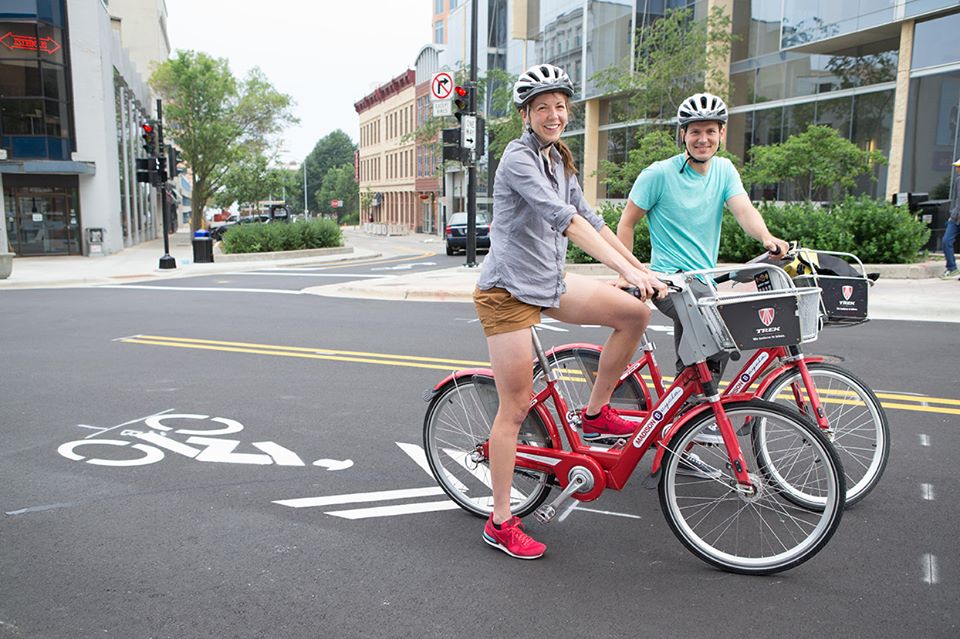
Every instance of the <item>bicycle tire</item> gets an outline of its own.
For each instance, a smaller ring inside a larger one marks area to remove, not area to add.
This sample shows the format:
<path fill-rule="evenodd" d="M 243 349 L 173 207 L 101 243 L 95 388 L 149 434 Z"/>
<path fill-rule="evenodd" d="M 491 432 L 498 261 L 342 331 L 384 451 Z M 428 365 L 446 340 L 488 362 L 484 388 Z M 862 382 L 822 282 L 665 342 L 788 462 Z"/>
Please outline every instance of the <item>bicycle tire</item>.
<path fill-rule="evenodd" d="M 814 362 L 807 365 L 832 432 L 831 442 L 839 455 L 845 471 L 847 488 L 846 506 L 853 505 L 862 499 L 876 487 L 886 468 L 890 450 L 890 437 L 888 421 L 884 409 L 875 394 L 864 382 L 848 371 L 833 364 Z M 798 381 L 804 406 L 810 406 L 797 369 L 782 372 L 773 380 L 762 395 L 763 399 L 774 401 L 798 408 L 796 399 L 789 386 Z M 758 434 L 759 444 L 763 446 L 762 433 Z"/>
<path fill-rule="evenodd" d="M 738 492 L 725 445 L 698 445 L 693 440 L 716 420 L 712 412 L 702 413 L 683 426 L 666 446 L 658 489 L 661 507 L 670 528 L 687 549 L 704 561 L 725 571 L 755 575 L 772 574 L 798 566 L 818 553 L 830 539 L 839 525 L 843 512 L 845 489 L 841 462 L 825 436 L 814 424 L 794 411 L 774 403 L 754 399 L 724 403 L 723 407 L 737 434 L 750 476 L 757 490 L 752 496 Z M 771 433 L 776 428 L 782 438 L 790 438 L 793 445 L 780 456 L 767 459 L 767 465 L 778 465 L 779 475 L 795 483 L 806 482 L 818 486 L 824 497 L 822 508 L 809 509 L 801 507 L 783 495 L 783 485 L 762 470 L 752 452 L 750 434 L 741 434 L 743 424 L 763 420 Z M 681 459 L 693 451 L 719 475 L 714 478 L 696 478 L 681 474 Z"/>
<path fill-rule="evenodd" d="M 493 377 L 485 375 L 473 375 L 472 377 L 452 380 L 435 393 L 425 414 L 423 431 L 424 449 L 430 470 L 441 488 L 456 504 L 473 515 L 485 518 L 492 512 L 493 502 L 488 460 L 477 456 L 477 448 L 488 439 L 499 404 Z M 518 468 L 514 474 L 511 511 L 515 516 L 522 517 L 532 512 L 543 503 L 551 490 L 550 475 Z M 532 411 L 522 423 L 517 443 L 544 447 L 554 446 L 540 414 Z"/>
<path fill-rule="evenodd" d="M 557 375 L 557 383 L 568 406 L 573 409 L 581 410 L 587 405 L 599 368 L 600 348 L 579 345 L 570 347 L 560 347 L 547 356 L 552 369 Z M 619 380 L 609 402 L 611 407 L 618 410 L 648 410 L 647 398 L 651 396 L 645 382 L 639 375 L 632 373 L 625 378 Z M 538 362 L 534 368 L 534 392 L 541 390 L 546 385 L 542 367 Z"/>

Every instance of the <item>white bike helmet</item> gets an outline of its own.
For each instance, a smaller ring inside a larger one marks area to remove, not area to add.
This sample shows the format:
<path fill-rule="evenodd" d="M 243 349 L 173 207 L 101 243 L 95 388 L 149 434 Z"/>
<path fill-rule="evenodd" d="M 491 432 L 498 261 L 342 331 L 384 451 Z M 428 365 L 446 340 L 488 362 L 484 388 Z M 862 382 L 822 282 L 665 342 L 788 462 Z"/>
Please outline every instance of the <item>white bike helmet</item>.
<path fill-rule="evenodd" d="M 531 67 L 520 75 L 513 88 L 513 101 L 517 109 L 523 108 L 536 96 L 544 93 L 561 92 L 568 96 L 572 96 L 574 92 L 574 87 L 567 73 L 562 69 L 550 64 L 539 64 Z"/>
<path fill-rule="evenodd" d="M 728 119 L 728 110 L 726 105 L 720 97 L 709 93 L 697 93 L 683 100 L 678 108 L 677 117 L 679 126 L 683 128 L 691 122 L 716 121 L 726 124 Z"/>

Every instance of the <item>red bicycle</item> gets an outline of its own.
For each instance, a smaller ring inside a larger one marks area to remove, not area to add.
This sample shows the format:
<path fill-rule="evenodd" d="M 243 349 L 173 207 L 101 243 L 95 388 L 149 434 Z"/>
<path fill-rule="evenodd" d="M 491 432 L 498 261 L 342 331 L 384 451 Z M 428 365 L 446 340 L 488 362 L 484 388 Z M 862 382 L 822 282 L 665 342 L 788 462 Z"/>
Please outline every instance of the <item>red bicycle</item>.
<path fill-rule="evenodd" d="M 889 426 L 884 409 L 872 389 L 854 374 L 817 356 L 805 355 L 798 344 L 782 344 L 758 348 L 725 388 L 724 394 L 730 396 L 744 394 L 765 400 L 779 402 L 797 409 L 816 423 L 832 443 L 841 459 L 846 477 L 846 505 L 850 506 L 863 498 L 878 484 L 887 464 L 890 448 Z M 820 315 L 824 325 L 850 325 L 866 321 L 868 279 L 858 259 L 850 254 L 812 250 L 794 247 L 781 261 L 800 260 L 802 272 L 794 274 L 793 283 L 822 288 Z M 546 352 L 549 368 L 554 371 L 569 406 L 574 408 L 576 421 L 590 394 L 598 370 L 601 345 L 575 343 L 558 346 Z M 655 346 L 645 336 L 639 358 L 624 370 L 610 404 L 623 416 L 644 417 L 654 404 L 654 397 L 662 397 L 666 391 L 663 378 L 654 355 Z M 691 272 L 688 276 L 720 281 L 733 277 L 742 281 L 752 281 L 757 273 L 766 274 L 766 265 Z M 835 275 L 816 265 L 815 253 L 821 256 L 846 257 L 859 266 L 855 274 Z M 739 341 L 733 356 L 762 344 Z M 765 286 L 791 286 L 775 276 L 764 280 Z M 537 388 L 543 388 L 543 367 L 536 371 Z"/>
<path fill-rule="evenodd" d="M 531 332 L 537 363 L 545 373 L 545 388 L 536 392 L 520 431 L 511 497 L 513 514 L 521 517 L 534 512 L 542 522 L 561 521 L 581 502 L 596 500 L 606 489 L 622 490 L 648 450 L 655 450 L 649 478 L 657 484 L 662 511 L 672 531 L 692 553 L 720 569 L 747 574 L 769 574 L 795 567 L 818 553 L 833 535 L 841 519 L 846 489 L 841 461 L 820 428 L 794 410 L 744 394 L 720 395 L 705 360 L 724 346 L 709 338 L 722 320 L 714 305 L 696 300 L 686 285 L 670 287 L 683 300 L 681 317 L 685 330 L 680 352 L 686 367 L 638 423 L 633 434 L 604 447 L 583 440 L 578 430 L 579 412 L 568 405 L 534 328 Z M 431 471 L 446 494 L 464 510 L 486 518 L 493 508 L 488 458 L 488 437 L 499 402 L 490 369 L 467 369 L 451 374 L 424 395 L 429 404 L 424 421 L 424 448 Z M 738 303 L 753 305 L 781 301 L 799 306 L 802 297 L 819 296 L 818 288 L 744 295 Z M 696 440 L 715 424 L 723 440 L 719 445 L 700 445 Z M 708 399 L 687 411 L 681 408 L 697 394 Z M 550 503 L 544 503 L 554 486 L 562 490 Z"/>

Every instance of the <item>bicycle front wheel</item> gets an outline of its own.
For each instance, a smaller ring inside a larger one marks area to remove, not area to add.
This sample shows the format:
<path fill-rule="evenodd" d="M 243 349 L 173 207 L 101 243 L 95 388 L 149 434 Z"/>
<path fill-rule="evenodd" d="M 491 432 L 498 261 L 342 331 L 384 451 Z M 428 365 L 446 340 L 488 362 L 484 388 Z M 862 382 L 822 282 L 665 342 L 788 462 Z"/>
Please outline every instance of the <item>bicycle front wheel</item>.
<path fill-rule="evenodd" d="M 493 510 L 492 488 L 488 458 L 480 452 L 482 444 L 488 440 L 499 403 L 493 378 L 485 375 L 475 375 L 469 378 L 451 380 L 434 395 L 425 415 L 423 436 L 425 452 L 430 469 L 440 486 L 449 497 L 463 509 L 479 517 L 486 518 Z M 511 512 L 521 518 L 534 511 L 547 497 L 551 488 L 548 475 L 519 468 L 515 470 L 511 492 Z M 539 414 L 531 412 L 522 424 L 518 438 L 520 444 L 543 447 L 553 447 L 548 431 Z"/>
<path fill-rule="evenodd" d="M 557 377 L 557 383 L 569 407 L 576 409 L 582 409 L 587 405 L 598 374 L 601 349 L 585 346 L 559 347 L 547 356 L 551 369 Z M 635 374 L 631 374 L 618 381 L 609 403 L 612 409 L 642 411 L 648 409 L 649 392 L 642 378 Z M 542 367 L 537 363 L 534 370 L 534 391 L 538 391 L 545 387 L 546 381 Z"/>
<path fill-rule="evenodd" d="M 890 446 L 889 428 L 885 412 L 873 391 L 857 377 L 840 367 L 831 364 L 816 362 L 807 365 L 827 420 L 832 432 L 831 439 L 844 467 L 847 488 L 846 505 L 850 506 L 864 497 L 878 484 L 887 464 Z M 763 394 L 763 398 L 797 408 L 809 414 L 812 406 L 798 370 L 792 369 L 782 373 L 771 383 Z M 759 430 L 757 440 L 762 449 L 757 452 L 763 455 L 768 439 Z M 799 395 L 799 402 L 795 390 Z"/>
<path fill-rule="evenodd" d="M 737 485 L 725 445 L 700 445 L 694 439 L 717 421 L 711 411 L 693 417 L 668 443 L 662 462 L 659 495 L 662 509 L 672 531 L 689 550 L 706 562 L 727 571 L 745 574 L 771 574 L 792 568 L 808 560 L 823 548 L 835 531 L 841 520 L 845 490 L 841 463 L 826 438 L 816 426 L 792 410 L 760 399 L 722 404 L 736 433 L 752 484 L 749 490 Z M 755 457 L 751 445 L 750 424 L 763 423 L 771 437 L 775 435 L 782 444 L 763 461 Z M 786 498 L 783 491 L 792 486 L 803 486 L 806 492 L 817 495 L 823 503 L 819 508 L 805 508 Z"/>

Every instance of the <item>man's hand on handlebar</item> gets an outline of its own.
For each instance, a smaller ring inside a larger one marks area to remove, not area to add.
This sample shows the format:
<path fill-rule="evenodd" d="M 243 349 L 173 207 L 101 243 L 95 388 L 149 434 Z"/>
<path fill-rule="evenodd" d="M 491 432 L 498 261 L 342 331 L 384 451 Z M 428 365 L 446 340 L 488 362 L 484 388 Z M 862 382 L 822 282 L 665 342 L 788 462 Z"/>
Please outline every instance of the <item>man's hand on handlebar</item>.
<path fill-rule="evenodd" d="M 786 256 L 790 249 L 789 243 L 781 239 L 771 236 L 763 242 L 763 246 L 768 252 L 768 256 L 778 256 L 782 259 Z"/>

